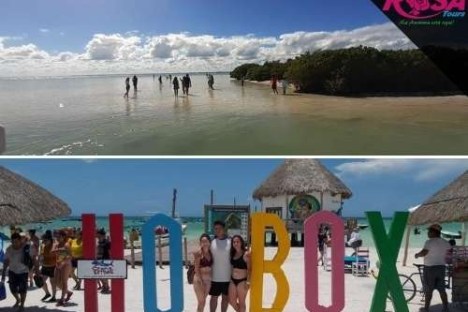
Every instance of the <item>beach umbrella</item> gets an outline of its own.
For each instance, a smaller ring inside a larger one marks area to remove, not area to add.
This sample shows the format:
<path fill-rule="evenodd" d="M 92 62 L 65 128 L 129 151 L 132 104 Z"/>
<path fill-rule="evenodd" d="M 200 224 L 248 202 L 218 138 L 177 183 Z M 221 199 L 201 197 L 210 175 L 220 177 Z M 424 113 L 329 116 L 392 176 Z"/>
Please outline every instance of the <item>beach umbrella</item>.
<path fill-rule="evenodd" d="M 465 172 L 443 188 L 430 197 L 420 205 L 412 208 L 410 208 L 410 215 L 408 221 L 409 227 L 417 225 L 436 223 L 462 222 L 462 245 L 465 245 L 466 233 L 468 218 L 468 169 Z M 406 257 L 408 245 L 406 246 L 405 252 L 405 256 L 403 260 L 403 265 L 406 265 Z M 410 228 L 407 229 L 409 235 Z"/>
<path fill-rule="evenodd" d="M 71 215 L 71 210 L 66 203 L 49 192 L 40 186 L 17 174 L 5 168 L 0 166 L 0 226 L 21 224 L 45 221 L 54 219 L 60 217 Z"/>
<path fill-rule="evenodd" d="M 449 184 L 423 202 L 423 204 L 410 215 L 408 223 L 411 225 L 420 225 L 434 223 L 461 222 L 463 223 L 468 222 L 468 170 L 461 175 Z"/>
<path fill-rule="evenodd" d="M 407 231 L 406 234 L 405 245 L 403 261 L 403 266 L 406 266 L 408 254 L 409 243 L 411 230 L 412 230 L 412 226 L 410 225 L 409 224 L 406 230 Z M 422 205 L 417 205 L 408 209 L 408 211 L 410 214 L 416 211 Z"/>

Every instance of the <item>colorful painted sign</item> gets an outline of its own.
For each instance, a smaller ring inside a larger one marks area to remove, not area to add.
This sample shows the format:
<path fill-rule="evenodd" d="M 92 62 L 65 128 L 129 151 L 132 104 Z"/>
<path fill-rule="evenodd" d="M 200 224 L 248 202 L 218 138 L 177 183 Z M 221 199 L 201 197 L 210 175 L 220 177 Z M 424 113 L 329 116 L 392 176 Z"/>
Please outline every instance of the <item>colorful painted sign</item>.
<path fill-rule="evenodd" d="M 298 219 L 302 221 L 306 219 L 311 215 L 316 212 L 320 210 L 320 204 L 318 200 L 314 197 L 310 195 L 301 195 L 293 197 L 289 204 L 289 210 L 291 219 Z"/>
<path fill-rule="evenodd" d="M 345 290 L 343 265 L 344 255 L 344 228 L 341 219 L 332 212 L 322 211 L 309 217 L 304 223 L 305 233 L 304 261 L 305 273 L 305 307 L 306 311 L 331 312 L 340 312 L 345 310 Z M 289 283 L 282 267 L 288 256 L 290 245 L 288 234 L 283 222 L 277 215 L 264 213 L 252 213 L 252 242 L 251 246 L 252 264 L 250 302 L 250 311 L 259 312 L 267 311 L 272 312 L 283 311 L 289 298 Z M 388 236 L 380 212 L 366 212 L 381 265 L 379 276 L 369 311 L 384 311 L 388 293 L 392 297 L 395 312 L 409 312 L 395 265 L 408 217 L 408 212 L 396 212 Z M 155 226 L 165 226 L 170 230 L 170 257 L 172 265 L 170 270 L 171 304 L 170 312 L 180 312 L 184 311 L 182 268 L 182 229 L 180 223 L 163 214 L 157 214 L 143 226 L 143 296 L 145 312 L 163 311 L 157 308 L 156 265 L 154 231 Z M 329 224 L 334 234 L 331 245 L 335 247 L 332 257 L 332 301 L 330 306 L 319 305 L 318 286 L 317 245 L 318 230 L 321 224 Z M 84 258 L 95 258 L 94 215 L 83 215 L 83 230 Z M 272 307 L 268 308 L 263 307 L 263 274 L 271 274 L 275 280 L 277 285 Z M 270 260 L 264 259 L 264 235 L 267 228 L 273 228 L 278 238 L 277 254 Z M 85 312 L 97 312 L 96 280 L 85 279 Z M 123 280 L 113 280 L 112 289 L 112 312 L 124 312 Z M 111 239 L 118 238 L 110 245 L 114 248 L 113 259 L 118 259 L 121 255 L 114 250 L 120 248 L 123 255 L 123 226 L 111 227 Z M 114 284 L 114 282 L 122 282 L 122 284 Z"/>
<path fill-rule="evenodd" d="M 249 224 L 250 206 L 230 205 L 205 205 L 205 232 L 210 234 L 214 234 L 213 229 L 213 225 L 214 221 L 219 220 L 225 222 L 227 232 L 229 236 L 237 235 L 241 235 L 244 239 L 244 240 L 249 241 Z"/>
<path fill-rule="evenodd" d="M 78 260 L 77 273 L 78 278 L 83 279 L 127 279 L 127 264 L 126 260 Z"/>

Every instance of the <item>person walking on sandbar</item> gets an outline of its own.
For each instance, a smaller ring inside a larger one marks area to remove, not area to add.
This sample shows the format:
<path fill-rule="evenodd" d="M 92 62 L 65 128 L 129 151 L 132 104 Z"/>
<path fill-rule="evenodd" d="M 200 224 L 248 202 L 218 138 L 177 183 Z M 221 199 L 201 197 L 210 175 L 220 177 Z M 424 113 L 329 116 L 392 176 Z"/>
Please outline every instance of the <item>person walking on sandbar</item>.
<path fill-rule="evenodd" d="M 134 90 L 136 93 L 137 89 L 138 79 L 136 75 L 134 75 L 132 79 Z"/>
<path fill-rule="evenodd" d="M 126 93 L 124 95 L 125 98 L 128 98 L 129 94 L 130 86 L 130 79 L 128 76 L 125 81 L 126 91 Z"/>
<path fill-rule="evenodd" d="M 175 76 L 172 82 L 173 84 L 173 86 L 175 98 L 178 98 L 179 82 L 177 76 Z"/>

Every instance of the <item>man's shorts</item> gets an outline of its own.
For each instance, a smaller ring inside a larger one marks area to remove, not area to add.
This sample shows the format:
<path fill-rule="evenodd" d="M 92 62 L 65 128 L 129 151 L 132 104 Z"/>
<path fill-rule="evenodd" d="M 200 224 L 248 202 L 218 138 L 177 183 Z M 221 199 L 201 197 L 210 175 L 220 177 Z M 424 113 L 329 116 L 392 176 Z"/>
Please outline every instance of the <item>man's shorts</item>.
<path fill-rule="evenodd" d="M 445 273 L 446 269 L 444 265 L 439 266 L 424 266 L 424 291 L 427 293 L 432 293 L 434 289 L 438 290 L 440 292 L 445 292 Z"/>
<path fill-rule="evenodd" d="M 226 296 L 228 295 L 229 287 L 230 282 L 213 282 L 212 280 L 209 295 L 214 296 L 218 296 L 222 294 Z"/>
<path fill-rule="evenodd" d="M 54 276 L 55 267 L 48 267 L 42 266 L 41 269 L 41 274 L 48 277 L 53 278 Z"/>
<path fill-rule="evenodd" d="M 27 292 L 28 284 L 28 273 L 25 273 L 17 274 L 11 271 L 9 271 L 9 287 L 12 294 L 20 294 L 25 293 Z"/>

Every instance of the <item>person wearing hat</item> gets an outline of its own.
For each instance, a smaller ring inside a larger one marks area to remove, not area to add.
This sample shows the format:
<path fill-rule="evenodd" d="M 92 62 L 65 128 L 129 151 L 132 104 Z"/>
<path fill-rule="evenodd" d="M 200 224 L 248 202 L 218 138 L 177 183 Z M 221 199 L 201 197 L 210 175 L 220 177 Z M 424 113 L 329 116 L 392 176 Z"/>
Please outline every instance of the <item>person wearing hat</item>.
<path fill-rule="evenodd" d="M 429 239 L 425 242 L 423 249 L 419 252 L 415 254 L 415 258 L 424 257 L 424 268 L 423 275 L 425 298 L 425 306 L 422 311 L 427 312 L 429 311 L 432 294 L 435 288 L 439 291 L 443 306 L 443 312 L 449 312 L 447 294 L 445 290 L 445 283 L 446 261 L 445 259 L 447 252 L 451 247 L 449 243 L 440 237 L 442 227 L 438 224 L 433 224 L 428 229 L 428 235 Z"/>

